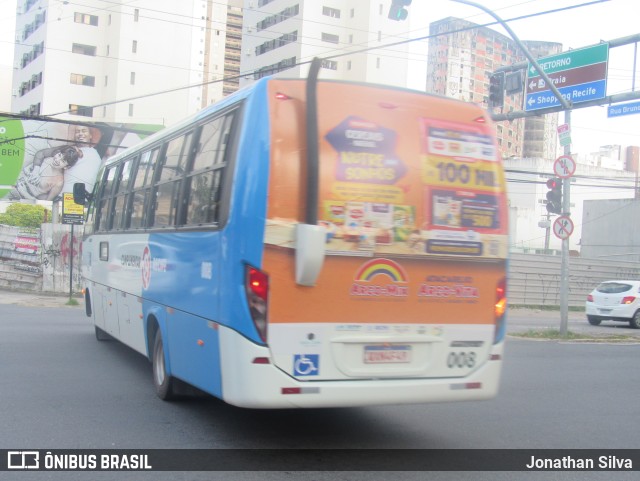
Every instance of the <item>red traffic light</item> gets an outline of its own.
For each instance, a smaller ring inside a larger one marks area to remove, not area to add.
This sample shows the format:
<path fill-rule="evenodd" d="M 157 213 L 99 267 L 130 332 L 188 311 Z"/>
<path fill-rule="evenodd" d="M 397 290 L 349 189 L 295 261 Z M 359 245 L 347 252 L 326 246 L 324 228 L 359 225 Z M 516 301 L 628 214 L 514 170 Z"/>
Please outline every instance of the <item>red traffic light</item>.
<path fill-rule="evenodd" d="M 546 208 L 549 213 L 553 213 L 560 214 L 562 211 L 562 202 L 563 204 L 562 195 L 562 180 L 555 178 L 551 178 L 546 181 L 546 185 L 549 190 L 546 195 L 547 200 L 546 204 Z"/>

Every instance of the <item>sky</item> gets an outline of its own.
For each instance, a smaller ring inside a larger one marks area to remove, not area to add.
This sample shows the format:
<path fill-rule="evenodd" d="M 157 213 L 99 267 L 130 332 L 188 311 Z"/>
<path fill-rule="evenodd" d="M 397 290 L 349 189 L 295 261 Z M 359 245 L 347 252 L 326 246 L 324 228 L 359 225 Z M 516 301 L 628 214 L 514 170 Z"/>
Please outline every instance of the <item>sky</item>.
<path fill-rule="evenodd" d="M 602 2 L 590 0 L 476 0 L 505 20 L 575 6 L 579 7 L 559 12 L 538 15 L 526 19 L 509 21 L 509 26 L 521 40 L 541 40 L 561 43 L 565 50 L 591 46 L 603 40 L 610 40 L 640 33 L 640 24 L 636 13 L 639 4 L 637 0 L 610 0 Z M 603 145 L 640 145 L 640 113 L 616 118 L 608 118 L 606 106 L 574 109 L 571 115 L 572 152 L 584 153 L 596 151 Z M 411 32 L 413 38 L 428 36 L 428 24 L 449 16 L 463 18 L 481 25 L 495 20 L 477 7 L 458 3 L 451 0 L 413 0 L 409 9 L 412 27 L 419 26 Z M 627 92 L 633 90 L 634 45 L 610 49 L 607 94 Z M 16 0 L 0 0 L 0 77 L 10 78 L 13 68 L 13 46 L 15 38 L 15 14 Z M 640 89 L 640 65 L 636 70 L 635 90 Z M 490 27 L 508 36 L 507 32 L 499 25 Z M 424 20 L 424 27 L 419 27 L 420 20 Z M 562 113 L 558 122 L 563 123 Z"/>

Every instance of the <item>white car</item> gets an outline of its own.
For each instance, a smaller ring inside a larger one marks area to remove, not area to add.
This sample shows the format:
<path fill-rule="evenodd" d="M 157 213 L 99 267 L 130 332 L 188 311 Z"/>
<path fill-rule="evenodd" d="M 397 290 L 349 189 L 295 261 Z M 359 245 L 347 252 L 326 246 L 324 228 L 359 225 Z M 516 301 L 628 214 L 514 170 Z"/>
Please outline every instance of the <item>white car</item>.
<path fill-rule="evenodd" d="M 632 328 L 640 329 L 640 281 L 630 280 L 614 280 L 603 282 L 599 285 L 588 295 L 586 303 L 586 313 L 588 321 L 591 325 L 599 325 L 602 320 L 611 320 L 615 321 L 628 322 Z"/>

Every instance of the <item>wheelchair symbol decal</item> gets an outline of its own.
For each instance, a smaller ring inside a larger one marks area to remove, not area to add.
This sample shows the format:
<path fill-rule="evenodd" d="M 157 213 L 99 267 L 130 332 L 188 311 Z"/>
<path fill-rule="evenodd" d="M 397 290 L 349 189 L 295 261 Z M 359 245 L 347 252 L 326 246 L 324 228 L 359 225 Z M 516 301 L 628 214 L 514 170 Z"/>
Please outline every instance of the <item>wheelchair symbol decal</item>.
<path fill-rule="evenodd" d="M 319 355 L 315 354 L 294 354 L 294 376 L 317 376 L 319 373 Z"/>

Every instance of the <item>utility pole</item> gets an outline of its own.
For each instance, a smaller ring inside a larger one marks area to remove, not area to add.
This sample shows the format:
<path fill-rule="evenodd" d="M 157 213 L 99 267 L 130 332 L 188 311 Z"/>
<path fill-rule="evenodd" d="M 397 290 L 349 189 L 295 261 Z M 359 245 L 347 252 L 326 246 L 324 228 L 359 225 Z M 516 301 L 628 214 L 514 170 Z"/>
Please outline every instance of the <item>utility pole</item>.
<path fill-rule="evenodd" d="M 560 287 L 560 336 L 566 336 L 568 328 L 568 312 L 569 284 L 568 280 L 569 274 L 569 235 L 562 240 L 561 260 Z M 570 177 L 566 177 L 562 179 L 562 213 L 566 216 L 570 216 Z M 566 110 L 564 113 L 565 124 L 570 128 L 571 122 L 571 110 Z M 571 145 L 569 142 L 564 148 L 564 154 L 569 156 L 571 152 Z"/>

